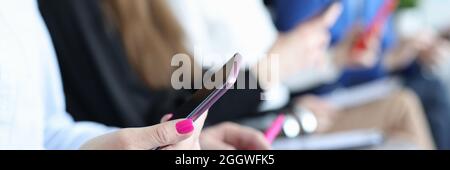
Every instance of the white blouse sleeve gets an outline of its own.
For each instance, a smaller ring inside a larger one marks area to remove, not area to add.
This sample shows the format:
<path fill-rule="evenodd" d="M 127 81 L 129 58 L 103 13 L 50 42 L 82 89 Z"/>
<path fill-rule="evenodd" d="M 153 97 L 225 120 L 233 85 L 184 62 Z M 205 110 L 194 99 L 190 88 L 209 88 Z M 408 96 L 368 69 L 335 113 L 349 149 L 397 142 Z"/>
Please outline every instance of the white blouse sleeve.
<path fill-rule="evenodd" d="M 114 129 L 95 123 L 76 123 L 69 114 L 65 112 L 65 104 L 60 75 L 55 55 L 52 44 L 44 23 L 41 17 L 35 0 L 23 0 L 19 1 L 0 1 L 0 123 L 0 149 L 77 149 L 85 142 L 93 137 L 107 133 Z"/>

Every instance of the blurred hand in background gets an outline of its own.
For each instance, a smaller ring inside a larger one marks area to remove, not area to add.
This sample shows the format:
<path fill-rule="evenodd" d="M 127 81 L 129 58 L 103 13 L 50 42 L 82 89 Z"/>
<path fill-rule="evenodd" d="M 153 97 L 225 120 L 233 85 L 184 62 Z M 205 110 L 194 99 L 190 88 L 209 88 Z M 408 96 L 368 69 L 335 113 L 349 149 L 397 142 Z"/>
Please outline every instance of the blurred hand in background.
<path fill-rule="evenodd" d="M 448 49 L 450 49 L 449 41 L 444 38 L 444 37 L 439 35 L 436 31 L 428 30 L 423 30 L 410 37 L 403 37 L 397 47 L 390 51 L 388 58 L 387 56 L 385 62 L 389 70 L 396 70 L 404 68 L 408 66 L 412 62 L 416 60 L 421 64 L 429 68 L 434 66 L 445 60 L 446 53 L 448 53 Z"/>
<path fill-rule="evenodd" d="M 266 140 L 263 134 L 255 129 L 243 126 L 233 123 L 226 122 L 208 128 L 203 131 L 200 137 L 200 142 L 202 149 L 207 150 L 266 150 L 270 149 L 270 145 Z"/>
<path fill-rule="evenodd" d="M 320 133 L 324 132 L 330 129 L 338 113 L 338 111 L 332 104 L 327 102 L 319 97 L 320 96 L 310 95 L 300 97 L 297 101 L 296 104 L 300 107 L 306 108 L 312 112 L 313 112 L 318 122 L 318 126 L 316 132 Z"/>
<path fill-rule="evenodd" d="M 307 67 L 314 67 L 319 65 L 325 60 L 326 54 L 326 50 L 330 42 L 331 36 L 329 30 L 334 24 L 342 11 L 342 7 L 340 3 L 336 3 L 321 14 L 310 20 L 299 24 L 296 28 L 289 32 L 281 34 L 269 53 L 280 57 L 280 76 L 281 80 L 285 79 L 303 69 Z M 269 62 L 272 55 L 268 55 L 270 56 L 264 59 L 259 63 Z"/>

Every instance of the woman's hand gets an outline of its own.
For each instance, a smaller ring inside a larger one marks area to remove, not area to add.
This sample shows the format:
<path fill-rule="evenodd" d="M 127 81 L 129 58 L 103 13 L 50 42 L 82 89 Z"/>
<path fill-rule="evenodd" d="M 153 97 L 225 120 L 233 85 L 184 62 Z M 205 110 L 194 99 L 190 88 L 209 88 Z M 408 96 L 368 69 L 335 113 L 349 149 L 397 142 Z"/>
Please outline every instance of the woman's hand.
<path fill-rule="evenodd" d="M 297 100 L 297 105 L 299 105 L 299 107 L 303 107 L 308 109 L 312 112 L 313 112 L 318 122 L 318 125 L 317 132 L 321 133 L 329 129 L 333 124 L 338 113 L 338 110 L 331 104 L 321 99 L 320 97 L 312 95 L 308 95 L 302 97 Z"/>
<path fill-rule="evenodd" d="M 199 136 L 207 115 L 205 112 L 195 123 L 188 119 L 183 119 L 167 121 L 171 116 L 166 116 L 163 118 L 164 122 L 153 126 L 142 128 L 128 128 L 124 129 L 92 139 L 82 146 L 81 149 L 110 150 L 148 150 L 160 147 L 164 150 L 200 150 Z"/>
<path fill-rule="evenodd" d="M 218 125 L 205 129 L 200 136 L 202 149 L 209 150 L 236 150 L 234 149 L 243 150 L 265 150 L 270 149 L 270 146 L 262 133 L 254 129 L 247 127 L 241 126 L 237 124 L 231 123 L 223 123 Z"/>
<path fill-rule="evenodd" d="M 268 53 L 269 55 L 260 61 L 252 70 L 259 76 L 272 77 L 267 75 L 274 75 L 279 76 L 280 80 L 284 80 L 304 69 L 317 66 L 325 61 L 326 53 L 331 37 L 329 29 L 333 26 L 342 11 L 342 7 L 340 3 L 335 3 L 328 9 L 318 16 L 300 24 L 290 32 L 280 34 L 278 39 Z M 268 70 L 264 67 L 274 62 L 274 60 L 278 61 L 280 70 Z M 269 88 L 272 85 L 265 82 L 261 82 L 259 83 Z"/>
<path fill-rule="evenodd" d="M 415 48 L 419 50 L 418 59 L 420 63 L 427 67 L 431 68 L 447 60 L 447 57 L 450 51 L 450 41 L 447 40 L 442 37 L 440 37 L 437 35 L 429 35 L 429 37 L 428 38 L 418 39 L 417 42 L 420 47 Z"/>
<path fill-rule="evenodd" d="M 403 69 L 411 64 L 415 60 L 419 61 L 422 65 L 426 67 L 431 68 L 447 60 L 446 56 L 449 52 L 450 42 L 439 36 L 437 32 L 430 30 L 421 30 L 421 32 L 413 35 L 416 35 L 413 37 L 405 37 L 401 38 L 398 45 L 392 50 L 388 53 L 386 58 L 384 62 L 389 71 L 394 71 Z"/>

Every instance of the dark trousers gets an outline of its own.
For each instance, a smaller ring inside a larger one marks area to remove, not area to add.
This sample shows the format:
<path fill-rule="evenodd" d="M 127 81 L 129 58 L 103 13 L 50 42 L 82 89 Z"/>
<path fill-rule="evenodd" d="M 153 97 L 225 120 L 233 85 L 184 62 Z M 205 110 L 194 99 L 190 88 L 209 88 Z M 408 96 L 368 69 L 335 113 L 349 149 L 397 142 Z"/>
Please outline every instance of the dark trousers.
<path fill-rule="evenodd" d="M 450 102 L 447 90 L 448 90 L 444 83 L 439 80 L 435 75 L 431 74 L 427 74 L 423 72 L 421 68 L 417 68 L 413 74 L 408 74 L 404 76 L 405 80 L 405 85 L 414 91 L 419 97 L 424 107 L 425 112 L 436 144 L 438 149 L 450 149 Z"/>

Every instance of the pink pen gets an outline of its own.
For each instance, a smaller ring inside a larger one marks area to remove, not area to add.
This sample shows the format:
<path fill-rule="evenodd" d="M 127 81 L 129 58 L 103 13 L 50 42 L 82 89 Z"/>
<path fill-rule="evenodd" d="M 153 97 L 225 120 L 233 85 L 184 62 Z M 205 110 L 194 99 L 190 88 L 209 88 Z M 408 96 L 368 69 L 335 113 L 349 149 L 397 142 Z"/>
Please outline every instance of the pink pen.
<path fill-rule="evenodd" d="M 268 144 L 272 144 L 273 142 L 280 133 L 285 120 L 285 115 L 283 114 L 281 114 L 277 116 L 277 117 L 268 129 L 266 130 L 265 135 L 266 140 L 270 143 Z"/>

